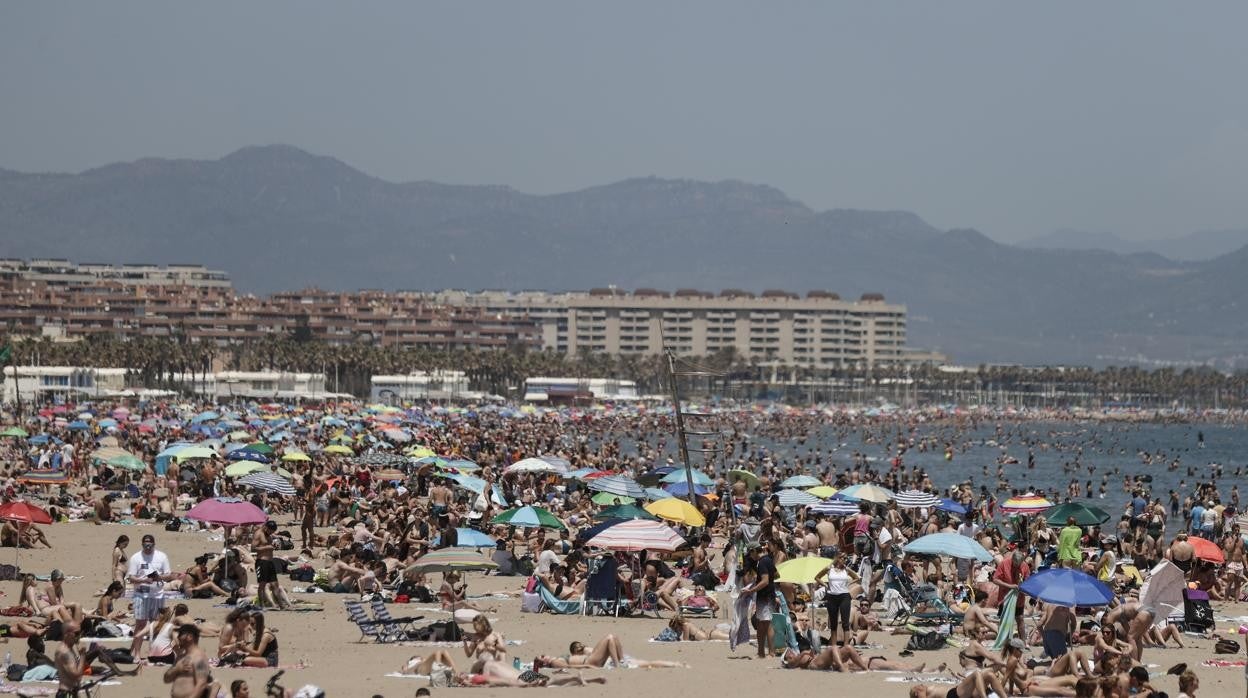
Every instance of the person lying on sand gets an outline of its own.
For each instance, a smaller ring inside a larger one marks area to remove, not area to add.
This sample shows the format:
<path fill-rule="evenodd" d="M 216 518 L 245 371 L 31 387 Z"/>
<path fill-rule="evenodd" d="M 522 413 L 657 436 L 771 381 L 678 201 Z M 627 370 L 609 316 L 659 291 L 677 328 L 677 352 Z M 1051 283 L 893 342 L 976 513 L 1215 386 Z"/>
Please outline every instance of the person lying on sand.
<path fill-rule="evenodd" d="M 540 674 L 535 670 L 529 671 L 522 671 L 502 662 L 487 661 L 480 667 L 478 673 L 447 673 L 450 687 L 515 687 L 522 688 L 556 686 L 598 684 L 606 684 L 604 676 L 587 679 L 578 674 L 551 677 Z"/>
<path fill-rule="evenodd" d="M 874 671 L 896 671 L 922 673 L 926 668 L 925 664 L 910 666 L 891 661 L 881 655 L 864 660 L 853 646 L 833 646 L 825 647 L 819 654 L 809 650 L 798 651 L 788 648 L 782 658 L 783 668 L 798 669 L 829 670 L 841 672 Z M 942 663 L 936 671 L 944 672 L 946 666 Z"/>
<path fill-rule="evenodd" d="M 613 666 L 625 666 L 631 668 L 690 668 L 686 663 L 657 660 L 640 660 L 626 656 L 619 640 L 615 635 L 609 634 L 603 637 L 591 650 L 578 640 L 570 643 L 569 654 L 562 657 L 543 655 L 534 659 L 534 671 L 544 667 L 550 667 L 560 669 L 582 667 L 604 668 L 610 660 Z"/>

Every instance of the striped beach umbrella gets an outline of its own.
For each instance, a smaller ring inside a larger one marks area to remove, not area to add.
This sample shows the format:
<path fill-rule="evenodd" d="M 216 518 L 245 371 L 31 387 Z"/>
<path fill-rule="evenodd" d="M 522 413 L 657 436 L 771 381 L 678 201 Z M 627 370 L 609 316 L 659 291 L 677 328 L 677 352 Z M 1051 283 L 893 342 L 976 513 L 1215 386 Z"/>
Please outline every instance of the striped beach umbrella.
<path fill-rule="evenodd" d="M 539 507 L 525 506 L 503 512 L 493 518 L 489 523 L 496 524 L 503 524 L 521 527 L 541 527 L 561 530 L 567 527 L 550 511 Z"/>
<path fill-rule="evenodd" d="M 57 484 L 67 484 L 73 481 L 70 475 L 65 470 L 31 470 L 20 475 L 16 478 L 18 482 L 28 484 L 44 484 L 48 485 Z"/>
<path fill-rule="evenodd" d="M 890 490 L 871 484 L 855 485 L 842 489 L 837 496 L 845 499 L 870 502 L 875 503 L 884 503 L 889 501 L 894 498 L 894 494 Z"/>
<path fill-rule="evenodd" d="M 633 479 L 619 475 L 614 475 L 592 479 L 588 483 L 588 488 L 595 491 L 635 499 L 633 500 L 645 498 L 646 492 L 644 488 Z"/>
<path fill-rule="evenodd" d="M 919 490 L 909 490 L 896 493 L 895 500 L 899 507 L 911 509 L 915 508 L 934 507 L 940 504 L 940 498 L 930 493 Z"/>
<path fill-rule="evenodd" d="M 847 516 L 859 513 L 859 504 L 848 500 L 832 498 L 809 506 L 809 512 L 831 516 Z"/>
<path fill-rule="evenodd" d="M 1045 511 L 1052 507 L 1053 503 L 1043 497 L 1032 492 L 1009 498 L 1001 505 L 1001 510 L 1004 514 L 1035 515 Z"/>
<path fill-rule="evenodd" d="M 257 471 L 243 477 L 236 482 L 240 485 L 277 494 L 283 496 L 294 496 L 297 492 L 292 485 L 279 475 L 265 471 Z"/>
<path fill-rule="evenodd" d="M 587 541 L 587 546 L 610 550 L 633 552 L 645 550 L 656 551 L 673 551 L 686 541 L 674 529 L 660 522 L 641 519 L 630 519 L 621 521 L 604 529 Z"/>
<path fill-rule="evenodd" d="M 504 469 L 504 473 L 552 473 L 561 475 L 565 474 L 569 471 L 560 465 L 556 464 L 537 458 L 526 458 L 509 465 Z"/>
<path fill-rule="evenodd" d="M 818 479 L 807 475 L 796 475 L 786 479 L 779 484 L 783 488 L 803 488 L 814 487 L 822 484 Z"/>
<path fill-rule="evenodd" d="M 816 496 L 800 489 L 784 489 L 777 493 L 778 499 L 781 506 L 789 507 L 796 506 L 804 506 L 819 503 L 821 500 Z"/>

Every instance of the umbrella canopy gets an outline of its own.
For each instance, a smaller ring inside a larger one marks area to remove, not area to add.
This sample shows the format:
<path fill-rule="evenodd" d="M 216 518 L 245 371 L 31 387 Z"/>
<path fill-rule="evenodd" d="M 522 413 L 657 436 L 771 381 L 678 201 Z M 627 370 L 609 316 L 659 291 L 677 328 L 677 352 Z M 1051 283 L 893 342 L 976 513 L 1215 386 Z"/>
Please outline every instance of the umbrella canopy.
<path fill-rule="evenodd" d="M 673 551 L 685 542 L 677 532 L 665 524 L 655 521 L 637 519 L 620 521 L 603 529 L 587 541 L 587 545 L 601 549 L 633 552 L 642 550 Z"/>
<path fill-rule="evenodd" d="M 633 479 L 618 475 L 614 475 L 594 479 L 589 481 L 588 488 L 595 491 L 626 497 L 636 500 L 645 498 L 645 489 Z"/>
<path fill-rule="evenodd" d="M 823 484 L 818 479 L 807 475 L 796 475 L 788 478 L 781 482 L 780 485 L 783 488 L 805 488 L 814 487 Z"/>
<path fill-rule="evenodd" d="M 146 465 L 141 459 L 129 454 L 115 456 L 107 460 L 106 464 L 113 467 L 137 471 L 141 471 L 146 469 Z"/>
<path fill-rule="evenodd" d="M 1053 506 L 1052 502 L 1032 492 L 1029 492 L 1023 495 L 1007 499 L 1001 506 L 1001 511 L 1006 514 L 1018 514 L 1025 515 L 1036 514 L 1045 511 Z"/>
<path fill-rule="evenodd" d="M 1092 526 L 1106 523 L 1110 518 L 1110 514 L 1096 507 L 1074 502 L 1055 506 L 1046 513 L 1045 518 L 1051 525 L 1065 525 L 1070 517 L 1074 517 L 1076 525 L 1083 526 Z"/>
<path fill-rule="evenodd" d="M 436 452 L 429 448 L 428 446 L 419 445 L 411 448 L 405 451 L 405 454 L 414 458 L 422 458 L 436 455 Z"/>
<path fill-rule="evenodd" d="M 493 518 L 490 523 L 495 524 L 505 524 L 522 527 L 539 527 L 557 529 L 561 530 L 566 528 L 562 522 L 549 511 L 543 508 L 530 506 L 526 506 L 502 512 Z"/>
<path fill-rule="evenodd" d="M 597 492 L 590 500 L 597 505 L 604 506 L 630 504 L 634 504 L 638 498 L 615 494 L 608 492 Z"/>
<path fill-rule="evenodd" d="M 1188 542 L 1193 546 L 1195 557 L 1210 562 L 1221 564 L 1225 562 L 1225 557 L 1223 551 L 1213 542 L 1204 538 L 1193 536 L 1188 536 Z"/>
<path fill-rule="evenodd" d="M 1114 593 L 1109 587 L 1095 578 L 1081 571 L 1063 568 L 1049 568 L 1038 572 L 1023 581 L 1020 586 L 1021 592 L 1045 602 L 1065 607 L 1108 605 L 1114 598 Z"/>
<path fill-rule="evenodd" d="M 684 480 L 664 485 L 663 489 L 677 497 L 686 497 L 689 493 L 688 485 Z M 706 486 L 695 484 L 692 491 L 696 495 L 704 495 L 710 493 L 711 489 Z"/>
<path fill-rule="evenodd" d="M 564 474 L 568 471 L 561 466 L 538 458 L 525 458 L 506 467 L 504 473 L 533 473 L 544 472 L 560 474 Z"/>
<path fill-rule="evenodd" d="M 838 491 L 836 488 L 825 485 L 819 485 L 805 490 L 809 493 L 821 499 L 825 499 L 835 495 Z"/>
<path fill-rule="evenodd" d="M 992 554 L 972 538 L 951 532 L 942 532 L 920 537 L 906 544 L 903 548 L 905 552 L 933 555 L 941 555 L 961 559 L 977 560 L 981 562 L 990 562 L 993 558 Z"/>
<path fill-rule="evenodd" d="M 705 517 L 700 511 L 685 500 L 673 497 L 655 501 L 645 505 L 645 510 L 658 517 L 665 520 L 692 526 L 705 526 Z"/>
<path fill-rule="evenodd" d="M 899 492 L 894 496 L 898 506 L 902 508 L 915 508 L 934 507 L 940 504 L 940 498 L 930 493 L 919 490 L 906 490 L 908 491 Z"/>
<path fill-rule="evenodd" d="M 289 462 L 308 462 L 312 460 L 311 457 L 304 453 L 300 452 L 290 452 L 284 454 L 281 458 L 281 460 Z"/>
<path fill-rule="evenodd" d="M 345 445 L 333 444 L 326 447 L 322 450 L 326 453 L 341 455 L 353 455 L 353 450 Z"/>
<path fill-rule="evenodd" d="M 295 488 L 284 478 L 279 475 L 264 471 L 258 471 L 245 476 L 238 480 L 237 484 L 277 494 L 283 496 L 294 496 L 296 492 Z"/>
<path fill-rule="evenodd" d="M 107 462 L 111 459 L 124 456 L 134 456 L 130 452 L 116 446 L 104 446 L 92 452 L 91 459 Z"/>
<path fill-rule="evenodd" d="M 644 509 L 630 504 L 623 504 L 616 506 L 612 506 L 605 508 L 593 517 L 598 521 L 635 519 L 656 520 L 659 518 Z"/>
<path fill-rule="evenodd" d="M 829 499 L 810 506 L 810 511 L 817 514 L 821 514 L 829 516 L 846 516 L 859 513 L 860 508 L 858 503 L 842 499 Z"/>
<path fill-rule="evenodd" d="M 268 520 L 267 516 L 261 509 L 243 499 L 222 497 L 205 500 L 197 504 L 184 515 L 188 518 L 216 525 L 231 526 L 255 524 L 261 524 Z"/>
<path fill-rule="evenodd" d="M 272 446 L 262 442 L 257 441 L 246 445 L 244 449 L 269 456 L 273 455 L 275 451 Z"/>
<path fill-rule="evenodd" d="M 475 529 L 461 527 L 457 529 L 457 540 L 456 547 L 478 548 L 493 547 L 496 545 L 496 540 L 482 532 Z"/>
<path fill-rule="evenodd" d="M 5 503 L 0 506 L 0 519 L 14 522 L 30 524 L 52 524 L 52 519 L 49 513 L 41 508 L 28 502 L 19 500 Z"/>
<path fill-rule="evenodd" d="M 661 478 L 660 482 L 670 484 L 680 483 L 687 484 L 686 474 L 684 468 L 679 468 L 669 473 Z M 691 469 L 692 482 L 697 486 L 701 486 L 706 487 L 714 484 L 714 480 L 697 469 Z"/>
<path fill-rule="evenodd" d="M 247 460 L 234 462 L 225 469 L 224 473 L 226 477 L 242 477 L 255 472 L 270 472 L 270 465 L 255 461 Z M 294 476 L 290 472 L 282 468 L 278 468 L 277 473 L 281 477 L 289 479 Z"/>
<path fill-rule="evenodd" d="M 797 557 L 786 561 L 777 566 L 778 577 L 777 581 L 799 584 L 814 584 L 816 576 L 823 571 L 828 569 L 831 563 L 831 559 L 820 557 Z"/>
<path fill-rule="evenodd" d="M 854 485 L 840 490 L 838 496 L 845 499 L 878 503 L 884 503 L 889 501 L 894 498 L 894 494 L 887 489 L 871 484 L 863 484 L 859 485 Z"/>
<path fill-rule="evenodd" d="M 214 458 L 218 454 L 212 449 L 200 446 L 190 446 L 179 450 L 173 455 L 179 462 L 191 459 Z"/>
<path fill-rule="evenodd" d="M 746 470 L 734 469 L 726 472 L 728 483 L 744 482 L 748 491 L 753 491 L 758 489 L 760 485 L 760 481 L 756 474 Z"/>
<path fill-rule="evenodd" d="M 417 574 L 456 571 L 489 570 L 496 569 L 498 565 L 475 551 L 452 548 L 447 548 L 428 553 L 417 560 L 406 569 L 408 573 Z"/>
<path fill-rule="evenodd" d="M 942 498 L 936 508 L 939 510 L 958 515 L 965 515 L 967 511 L 966 507 L 954 500 L 947 498 Z"/>
<path fill-rule="evenodd" d="M 66 470 L 32 470 L 17 476 L 16 481 L 29 484 L 68 484 L 73 480 Z"/>
<path fill-rule="evenodd" d="M 644 490 L 646 494 L 645 498 L 652 500 L 659 500 L 674 497 L 675 495 L 663 489 L 652 487 L 648 487 Z"/>
<path fill-rule="evenodd" d="M 25 438 L 29 436 L 29 435 L 22 427 L 12 426 L 0 431 L 0 437 Z"/>
<path fill-rule="evenodd" d="M 805 506 L 819 503 L 821 500 L 816 496 L 806 491 L 798 489 L 784 489 L 777 493 L 778 499 L 781 506 L 789 507 L 796 506 Z"/>

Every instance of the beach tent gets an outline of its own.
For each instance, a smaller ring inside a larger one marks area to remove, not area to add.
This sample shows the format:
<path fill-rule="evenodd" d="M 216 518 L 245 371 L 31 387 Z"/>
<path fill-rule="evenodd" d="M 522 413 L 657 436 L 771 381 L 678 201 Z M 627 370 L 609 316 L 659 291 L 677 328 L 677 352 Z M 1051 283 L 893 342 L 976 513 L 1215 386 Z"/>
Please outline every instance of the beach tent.
<path fill-rule="evenodd" d="M 1157 610 L 1156 620 L 1161 620 L 1176 614 L 1182 615 L 1184 607 L 1183 593 L 1186 588 L 1186 577 L 1183 571 L 1168 560 L 1163 560 L 1151 570 L 1149 577 L 1140 590 L 1139 598 L 1142 606 L 1151 607 Z"/>

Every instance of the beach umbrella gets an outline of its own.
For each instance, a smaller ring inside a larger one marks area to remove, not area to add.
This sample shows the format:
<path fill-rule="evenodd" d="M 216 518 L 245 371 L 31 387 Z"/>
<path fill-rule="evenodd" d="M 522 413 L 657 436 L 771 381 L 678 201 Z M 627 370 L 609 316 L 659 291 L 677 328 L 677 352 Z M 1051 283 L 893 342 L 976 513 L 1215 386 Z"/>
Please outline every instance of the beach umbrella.
<path fill-rule="evenodd" d="M 644 509 L 631 504 L 622 504 L 617 506 L 610 506 L 605 508 L 593 517 L 597 521 L 620 520 L 635 519 L 656 520 L 659 518 Z"/>
<path fill-rule="evenodd" d="M 353 455 L 353 450 L 346 446 L 338 444 L 335 444 L 324 447 L 323 452 L 338 455 Z"/>
<path fill-rule="evenodd" d="M 91 453 L 91 460 L 107 462 L 112 459 L 122 457 L 135 457 L 133 454 L 121 448 L 114 446 L 106 446 L 97 449 Z"/>
<path fill-rule="evenodd" d="M 806 491 L 798 489 L 784 489 L 777 493 L 776 495 L 781 506 L 787 507 L 800 506 L 805 506 L 818 503 L 821 501 L 818 497 Z"/>
<path fill-rule="evenodd" d="M 1005 514 L 1028 515 L 1034 515 L 1047 510 L 1053 506 L 1052 502 L 1032 492 L 1009 498 L 1001 506 L 1001 512 Z"/>
<path fill-rule="evenodd" d="M 939 504 L 936 505 L 936 509 L 957 515 L 965 515 L 967 512 L 967 508 L 960 503 L 952 499 L 946 498 L 942 498 Z"/>
<path fill-rule="evenodd" d="M 474 472 L 482 469 L 480 465 L 468 459 L 459 458 L 446 461 L 443 467 L 464 472 Z"/>
<path fill-rule="evenodd" d="M 846 516 L 859 513 L 860 508 L 857 503 L 847 500 L 831 498 L 809 506 L 809 511 L 818 514 L 829 516 Z"/>
<path fill-rule="evenodd" d="M 129 454 L 115 456 L 105 461 L 108 466 L 136 471 L 142 471 L 146 469 L 146 464 L 138 458 Z"/>
<path fill-rule="evenodd" d="M 405 465 L 409 463 L 409 459 L 400 455 L 389 453 L 366 453 L 353 458 L 353 462 L 371 467 L 397 467 Z"/>
<path fill-rule="evenodd" d="M 402 481 L 406 479 L 406 474 L 400 470 L 394 469 L 385 469 L 374 472 L 372 478 L 379 481 Z"/>
<path fill-rule="evenodd" d="M 1069 607 L 1081 606 L 1086 607 L 1108 605 L 1114 598 L 1114 593 L 1108 586 L 1095 578 L 1083 572 L 1071 569 L 1051 567 L 1033 574 L 1021 583 L 1020 588 L 1021 592 L 1047 603 Z"/>
<path fill-rule="evenodd" d="M 216 452 L 209 448 L 198 446 L 191 446 L 177 451 L 173 456 L 180 462 L 186 460 L 194 459 L 213 458 L 217 456 Z"/>
<path fill-rule="evenodd" d="M 250 438 L 250 434 L 247 431 L 237 430 L 229 433 L 226 437 L 232 441 L 242 441 Z M 245 445 L 239 446 L 245 448 Z"/>
<path fill-rule="evenodd" d="M 8 502 L 0 505 L 0 519 L 23 524 L 53 524 L 52 518 L 49 513 L 38 506 L 22 500 Z"/>
<path fill-rule="evenodd" d="M 662 466 L 651 471 L 642 474 L 636 477 L 636 480 L 645 487 L 652 487 L 661 484 L 664 477 L 677 469 L 677 468 L 670 466 Z"/>
<path fill-rule="evenodd" d="M 898 507 L 907 509 L 928 508 L 937 506 L 940 502 L 940 498 L 933 494 L 919 490 L 909 490 L 896 493 L 895 497 Z"/>
<path fill-rule="evenodd" d="M 805 491 L 821 499 L 826 499 L 835 495 L 838 491 L 836 488 L 825 485 L 819 485 L 821 486 L 811 487 Z"/>
<path fill-rule="evenodd" d="M 653 487 L 648 487 L 644 489 L 646 494 L 645 498 L 652 500 L 659 500 L 674 497 L 674 495 L 666 490 Z"/>
<path fill-rule="evenodd" d="M 787 478 L 779 484 L 783 488 L 805 488 L 814 487 L 822 484 L 820 480 L 811 476 L 805 475 L 797 475 Z"/>
<path fill-rule="evenodd" d="M 637 500 L 637 498 L 614 494 L 607 492 L 598 492 L 591 499 L 592 502 L 601 506 L 608 506 L 620 504 L 634 504 Z"/>
<path fill-rule="evenodd" d="M 519 508 L 507 510 L 494 517 L 489 523 L 496 524 L 506 524 L 521 527 L 541 527 L 561 530 L 567 527 L 549 511 L 543 508 L 530 506 L 525 506 Z"/>
<path fill-rule="evenodd" d="M 258 471 L 245 476 L 238 480 L 237 484 L 277 494 L 281 496 L 294 496 L 296 492 L 295 488 L 284 478 L 279 475 L 265 471 Z"/>
<path fill-rule="evenodd" d="M 1213 542 L 1204 538 L 1193 536 L 1188 536 L 1188 542 L 1193 546 L 1195 557 L 1200 559 L 1217 564 L 1221 564 L 1225 562 L 1225 557 L 1223 551 Z"/>
<path fill-rule="evenodd" d="M 21 427 L 13 426 L 0 431 L 0 437 L 11 438 L 25 438 L 30 435 Z"/>
<path fill-rule="evenodd" d="M 23 473 L 16 478 L 18 482 L 29 484 L 55 485 L 72 483 L 72 479 L 66 470 L 35 470 Z"/>
<path fill-rule="evenodd" d="M 850 486 L 839 491 L 837 496 L 844 499 L 872 502 L 873 503 L 884 503 L 893 499 L 894 495 L 891 491 L 873 484 L 862 484 Z"/>
<path fill-rule="evenodd" d="M 695 507 L 685 500 L 676 497 L 672 497 L 645 504 L 644 509 L 650 513 L 662 519 L 691 526 L 702 526 L 706 523 L 704 515 Z"/>
<path fill-rule="evenodd" d="M 474 529 L 461 527 L 457 529 L 457 540 L 456 547 L 479 548 L 494 547 L 497 541 L 493 538 L 480 531 Z"/>
<path fill-rule="evenodd" d="M 976 541 L 970 537 L 950 532 L 943 532 L 923 536 L 908 543 L 903 547 L 904 552 L 931 555 L 939 555 L 962 559 L 977 560 L 981 562 L 990 562 L 993 558 L 992 554 Z"/>
<path fill-rule="evenodd" d="M 417 574 L 422 574 L 453 571 L 464 571 L 497 569 L 498 565 L 475 551 L 452 548 L 439 549 L 423 556 L 406 568 L 406 573 Z"/>
<path fill-rule="evenodd" d="M 70 421 L 66 428 L 73 431 L 82 431 L 89 430 L 90 426 L 87 422 L 80 420 Z"/>
<path fill-rule="evenodd" d="M 689 489 L 687 482 L 681 481 L 664 485 L 663 489 L 677 497 L 688 497 Z M 705 495 L 711 492 L 711 488 L 701 485 L 695 484 L 693 488 L 693 493 L 700 496 Z"/>
<path fill-rule="evenodd" d="M 674 530 L 661 522 L 636 519 L 634 520 L 623 520 L 607 527 L 586 541 L 586 545 L 601 549 L 633 552 L 645 550 L 658 551 L 673 551 L 686 541 Z"/>
<path fill-rule="evenodd" d="M 281 458 L 281 460 L 289 462 L 308 462 L 312 460 L 311 457 L 304 453 L 300 452 L 290 452 L 284 454 Z"/>
<path fill-rule="evenodd" d="M 778 577 L 776 581 L 798 584 L 814 584 L 818 574 L 829 568 L 832 560 L 822 557 L 808 557 L 792 558 L 777 566 Z"/>
<path fill-rule="evenodd" d="M 205 411 L 195 415 L 191 419 L 191 423 L 197 424 L 203 422 L 217 420 L 219 417 L 219 413 L 212 411 Z"/>
<path fill-rule="evenodd" d="M 232 497 L 220 497 L 208 499 L 198 503 L 185 514 L 187 518 L 215 525 L 234 526 L 265 523 L 269 517 L 259 508 L 247 501 Z"/>
<path fill-rule="evenodd" d="M 271 445 L 258 441 L 246 445 L 243 450 L 248 450 L 268 456 L 274 455 L 275 450 Z"/>
<path fill-rule="evenodd" d="M 660 482 L 668 484 L 674 484 L 676 483 L 687 484 L 686 474 L 684 468 L 677 468 L 663 477 Z M 697 469 L 691 469 L 691 474 L 694 485 L 706 487 L 714 484 L 714 480 Z"/>
<path fill-rule="evenodd" d="M 427 446 L 419 445 L 406 450 L 405 454 L 414 458 L 421 458 L 438 455 L 431 449 Z"/>
<path fill-rule="evenodd" d="M 539 458 L 525 458 L 510 465 L 505 468 L 504 472 L 509 474 L 514 473 L 547 473 L 564 474 L 568 471 L 562 467 Z"/>
<path fill-rule="evenodd" d="M 1074 517 L 1077 526 L 1092 526 L 1106 523 L 1110 518 L 1110 514 L 1096 507 L 1074 502 L 1058 505 L 1047 511 L 1045 517 L 1049 524 L 1065 526 L 1068 518 Z"/>
<path fill-rule="evenodd" d="M 271 472 L 268 464 L 247 460 L 232 462 L 224 471 L 225 476 L 233 478 L 242 477 L 250 474 L 254 472 Z M 277 468 L 277 474 L 282 477 L 288 479 L 294 476 L 290 472 L 282 468 Z"/>
<path fill-rule="evenodd" d="M 567 473 L 565 477 L 568 479 L 587 480 L 589 475 L 602 474 L 599 476 L 607 476 L 613 474 L 608 471 L 604 471 L 593 468 L 580 468 Z"/>
<path fill-rule="evenodd" d="M 726 472 L 727 480 L 729 483 L 744 482 L 748 490 L 753 491 L 758 489 L 760 485 L 760 481 L 756 474 L 746 470 L 734 469 Z"/>
<path fill-rule="evenodd" d="M 536 457 L 561 469 L 565 472 L 571 470 L 571 464 L 568 459 L 552 454 L 542 454 Z"/>
<path fill-rule="evenodd" d="M 633 479 L 619 475 L 614 475 L 594 479 L 588 483 L 588 488 L 593 491 L 606 493 L 634 499 L 641 499 L 645 497 L 645 489 Z"/>

